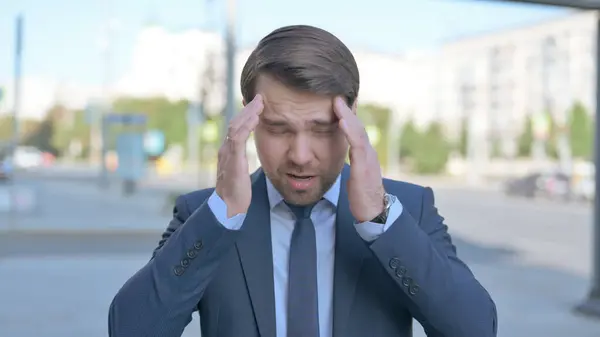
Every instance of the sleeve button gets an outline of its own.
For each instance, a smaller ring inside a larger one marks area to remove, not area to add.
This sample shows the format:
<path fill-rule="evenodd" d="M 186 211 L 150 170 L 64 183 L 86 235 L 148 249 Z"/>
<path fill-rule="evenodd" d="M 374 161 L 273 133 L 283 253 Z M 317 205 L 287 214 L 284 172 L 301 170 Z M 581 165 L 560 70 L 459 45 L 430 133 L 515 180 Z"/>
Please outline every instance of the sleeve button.
<path fill-rule="evenodd" d="M 391 258 L 389 262 L 389 267 L 395 270 L 400 264 L 400 259 L 399 259 L 395 257 L 393 258 Z"/>
<path fill-rule="evenodd" d="M 174 273 L 176 276 L 180 276 L 184 274 L 185 268 L 181 266 L 176 266 L 174 269 Z"/>

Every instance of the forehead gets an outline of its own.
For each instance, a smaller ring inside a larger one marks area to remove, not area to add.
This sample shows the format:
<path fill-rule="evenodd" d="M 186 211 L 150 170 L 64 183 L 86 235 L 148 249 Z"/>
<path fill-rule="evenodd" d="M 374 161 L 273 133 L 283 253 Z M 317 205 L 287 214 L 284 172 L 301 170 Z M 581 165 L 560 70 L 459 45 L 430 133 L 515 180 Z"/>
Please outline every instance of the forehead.
<path fill-rule="evenodd" d="M 333 98 L 326 96 L 292 90 L 269 76 L 261 75 L 258 79 L 255 91 L 263 96 L 264 110 L 260 117 L 267 119 L 275 119 L 279 120 L 284 119 L 290 121 L 302 121 L 306 122 L 311 121 L 332 122 L 337 119 L 333 111 Z"/>

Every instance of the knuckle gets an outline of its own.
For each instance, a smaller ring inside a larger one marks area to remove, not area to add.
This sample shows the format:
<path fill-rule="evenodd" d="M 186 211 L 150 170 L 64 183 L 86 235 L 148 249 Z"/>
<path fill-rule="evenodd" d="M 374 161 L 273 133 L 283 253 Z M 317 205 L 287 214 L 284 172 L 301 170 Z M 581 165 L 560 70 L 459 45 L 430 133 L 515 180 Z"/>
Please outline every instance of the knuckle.
<path fill-rule="evenodd" d="M 233 120 L 228 126 L 228 135 L 230 136 L 235 133 L 236 129 L 235 125 L 233 124 Z"/>

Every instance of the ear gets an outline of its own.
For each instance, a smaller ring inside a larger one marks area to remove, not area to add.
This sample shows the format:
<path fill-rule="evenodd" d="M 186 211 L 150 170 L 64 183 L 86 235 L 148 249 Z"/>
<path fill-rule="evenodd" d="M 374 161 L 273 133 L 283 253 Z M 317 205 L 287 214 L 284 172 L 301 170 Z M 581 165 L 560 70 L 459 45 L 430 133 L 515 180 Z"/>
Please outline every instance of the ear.
<path fill-rule="evenodd" d="M 247 101 L 246 103 L 245 99 L 242 99 L 242 103 L 244 107 L 247 105 Z"/>

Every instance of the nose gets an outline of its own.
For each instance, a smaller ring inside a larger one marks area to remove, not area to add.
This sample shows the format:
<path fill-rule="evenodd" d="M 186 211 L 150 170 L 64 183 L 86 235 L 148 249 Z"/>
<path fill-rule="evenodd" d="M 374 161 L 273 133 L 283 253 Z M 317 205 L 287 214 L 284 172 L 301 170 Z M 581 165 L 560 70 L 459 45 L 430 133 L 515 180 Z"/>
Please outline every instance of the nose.
<path fill-rule="evenodd" d="M 313 151 L 312 151 L 310 138 L 304 135 L 299 133 L 294 136 L 291 140 L 290 149 L 289 147 L 288 156 L 292 163 L 300 167 L 308 165 L 313 159 Z"/>

